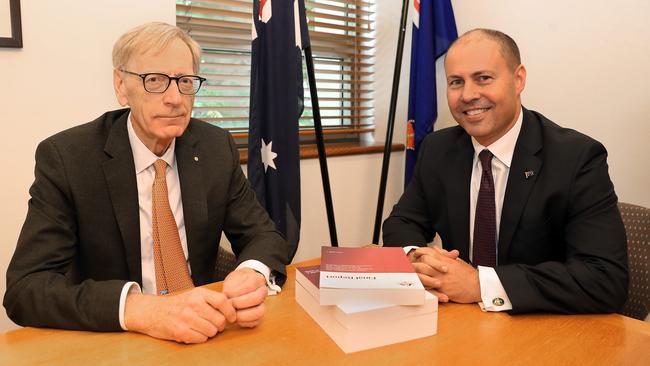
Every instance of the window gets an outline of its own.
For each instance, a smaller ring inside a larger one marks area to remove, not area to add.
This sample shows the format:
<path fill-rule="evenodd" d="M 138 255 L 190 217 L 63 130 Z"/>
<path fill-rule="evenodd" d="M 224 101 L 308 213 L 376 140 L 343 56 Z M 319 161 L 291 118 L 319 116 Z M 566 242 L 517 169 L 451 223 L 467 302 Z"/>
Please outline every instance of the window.
<path fill-rule="evenodd" d="M 328 140 L 341 141 L 359 140 L 361 134 L 372 132 L 374 128 L 374 113 L 372 93 L 374 46 L 374 0 L 357 1 L 353 0 L 305 0 L 316 76 L 319 101 L 324 132 Z M 252 0 L 221 0 L 185 1 L 178 0 L 176 7 L 177 25 L 188 32 L 203 48 L 200 75 L 208 79 L 195 99 L 193 116 L 229 130 L 241 145 L 246 143 L 248 124 L 249 102 Z M 305 95 L 305 109 L 299 123 L 302 141 L 309 142 L 314 140 L 312 108 L 306 69 L 303 63 Z"/>

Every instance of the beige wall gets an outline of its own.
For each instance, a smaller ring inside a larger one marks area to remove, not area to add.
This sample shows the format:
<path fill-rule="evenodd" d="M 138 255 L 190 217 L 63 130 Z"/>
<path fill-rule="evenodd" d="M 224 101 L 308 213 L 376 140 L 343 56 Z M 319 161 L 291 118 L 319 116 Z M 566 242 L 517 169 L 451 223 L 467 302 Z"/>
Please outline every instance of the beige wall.
<path fill-rule="evenodd" d="M 528 107 L 539 110 L 558 123 L 580 130 L 602 141 L 610 151 L 611 173 L 621 199 L 650 206 L 650 198 L 645 187 L 650 186 L 650 168 L 644 157 L 650 156 L 650 147 L 645 142 L 650 134 L 648 91 L 642 87 L 650 84 L 647 66 L 650 62 L 650 29 L 646 25 L 650 9 L 644 0 L 621 0 L 615 9 L 586 0 L 539 2 L 535 1 L 495 0 L 487 2 L 453 1 L 460 32 L 480 26 L 499 28 L 511 34 L 520 44 L 529 75 L 524 101 Z M 67 0 L 58 2 L 42 1 L 22 1 L 24 49 L 20 50 L 0 49 L 0 71 L 5 87 L 0 89 L 0 120 L 6 137 L 0 145 L 1 182 L 0 201 L 0 296 L 5 295 L 4 275 L 26 212 L 27 190 L 33 179 L 34 150 L 39 141 L 57 131 L 90 120 L 106 110 L 117 107 L 110 85 L 110 50 L 115 39 L 129 27 L 150 20 L 174 21 L 174 0 L 96 1 Z M 371 241 L 381 160 L 381 155 L 330 158 L 329 163 L 340 244 L 357 245 Z M 378 140 L 384 140 L 401 2 L 396 0 L 377 0 L 376 116 Z M 302 164 L 302 241 L 295 260 L 318 256 L 321 245 L 329 243 L 328 232 L 317 160 L 304 160 Z M 410 38 L 407 38 L 397 117 L 396 142 L 403 142 L 407 91 Z M 403 152 L 392 157 L 385 213 L 399 197 L 403 170 Z M 440 102 L 442 126 L 454 124 L 446 108 L 443 92 Z M 0 313 L 0 331 L 15 327 L 6 317 L 3 309 Z"/>

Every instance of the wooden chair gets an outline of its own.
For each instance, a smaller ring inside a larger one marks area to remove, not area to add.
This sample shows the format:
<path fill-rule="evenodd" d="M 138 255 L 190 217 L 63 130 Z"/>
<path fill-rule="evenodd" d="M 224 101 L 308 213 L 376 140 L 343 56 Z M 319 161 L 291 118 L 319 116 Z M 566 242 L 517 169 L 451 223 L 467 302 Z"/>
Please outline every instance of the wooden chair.
<path fill-rule="evenodd" d="M 620 313 L 627 316 L 642 320 L 646 319 L 650 311 L 650 240 L 650 209 L 632 204 L 619 202 L 618 206 L 621 213 L 627 236 L 628 252 L 628 262 L 630 278 L 628 294 L 628 299 Z"/>

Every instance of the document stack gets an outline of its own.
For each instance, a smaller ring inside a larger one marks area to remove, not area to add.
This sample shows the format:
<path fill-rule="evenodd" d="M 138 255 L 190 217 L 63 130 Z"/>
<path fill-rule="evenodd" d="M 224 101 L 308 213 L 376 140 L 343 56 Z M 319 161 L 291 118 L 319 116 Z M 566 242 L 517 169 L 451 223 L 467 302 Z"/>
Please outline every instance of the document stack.
<path fill-rule="evenodd" d="M 377 302 L 398 305 L 423 305 L 425 296 L 425 290 L 407 258 L 402 248 L 386 247 L 341 248 L 337 247 L 322 247 L 321 254 L 320 277 L 320 305 L 334 305 L 353 302 Z"/>
<path fill-rule="evenodd" d="M 321 265 L 296 268 L 296 300 L 345 353 L 349 353 L 433 335 L 437 332 L 437 315 L 438 303 L 437 298 L 425 290 L 401 248 L 339 248 L 323 247 Z M 406 272 L 396 272 L 396 268 Z"/>

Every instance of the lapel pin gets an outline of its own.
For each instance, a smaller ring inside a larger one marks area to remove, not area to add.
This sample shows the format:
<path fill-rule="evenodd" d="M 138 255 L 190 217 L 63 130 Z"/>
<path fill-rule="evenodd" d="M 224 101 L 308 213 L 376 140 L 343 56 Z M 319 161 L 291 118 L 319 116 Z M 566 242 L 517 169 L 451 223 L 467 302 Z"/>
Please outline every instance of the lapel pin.
<path fill-rule="evenodd" d="M 196 162 L 200 161 L 199 160 L 198 156 L 194 156 L 194 161 Z"/>
<path fill-rule="evenodd" d="M 534 171 L 530 170 L 528 170 L 524 172 L 525 178 L 525 179 L 529 179 L 530 177 L 534 176 Z"/>

